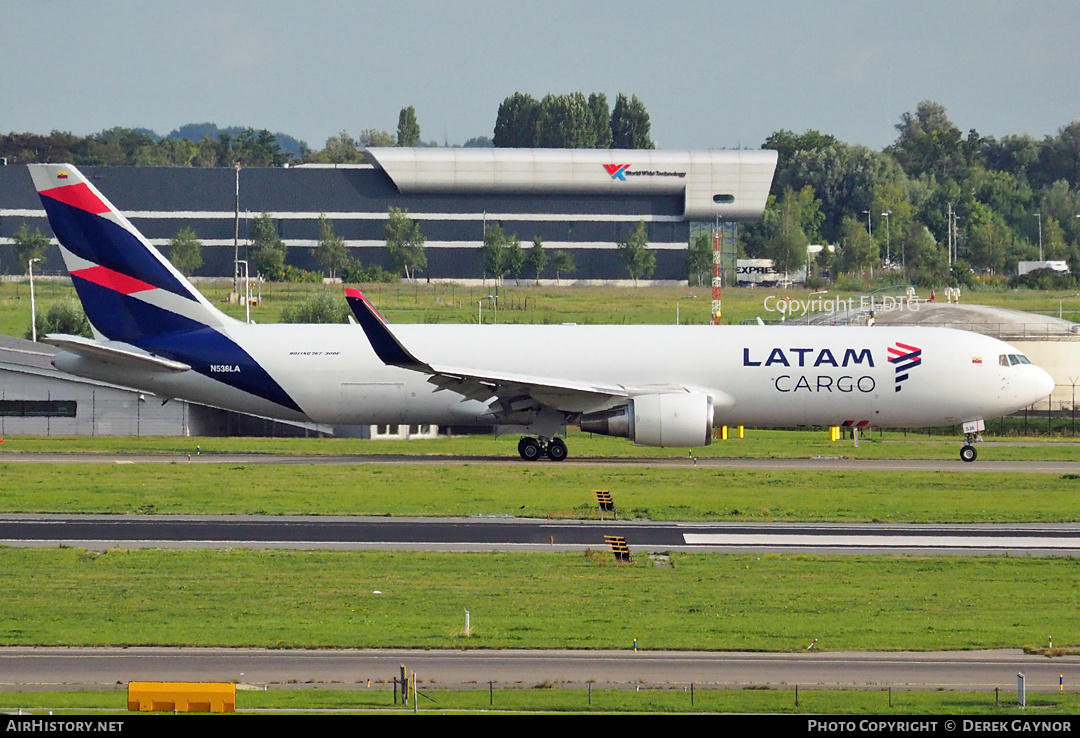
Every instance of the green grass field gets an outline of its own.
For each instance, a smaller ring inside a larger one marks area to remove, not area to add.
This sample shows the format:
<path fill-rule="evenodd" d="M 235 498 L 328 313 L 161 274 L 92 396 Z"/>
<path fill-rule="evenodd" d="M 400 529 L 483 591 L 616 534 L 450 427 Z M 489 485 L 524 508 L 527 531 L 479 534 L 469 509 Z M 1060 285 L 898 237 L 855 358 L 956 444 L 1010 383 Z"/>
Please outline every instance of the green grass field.
<path fill-rule="evenodd" d="M 0 645 L 161 645 L 348 648 L 629 648 L 635 638 L 642 649 L 800 651 L 817 637 L 820 650 L 935 650 L 1012 648 L 1045 643 L 1047 633 L 1056 635 L 1055 646 L 1074 649 L 1080 629 L 1080 561 L 1069 558 L 671 554 L 669 567 L 640 554 L 633 565 L 616 564 L 609 553 L 436 553 L 372 551 L 120 550 L 98 554 L 72 549 L 17 549 L 0 549 L 0 591 L 6 593 Z M 465 608 L 471 611 L 472 638 L 463 635 Z"/>
<path fill-rule="evenodd" d="M 340 455 L 454 456 L 517 459 L 518 435 L 476 435 L 428 440 L 380 441 L 341 438 L 138 437 L 50 437 L 10 436 L 0 443 L 0 462 L 7 454 L 36 453 L 154 454 L 186 460 L 187 455 L 258 454 L 331 456 Z M 850 439 L 830 443 L 827 430 L 770 430 L 746 429 L 744 439 L 736 438 L 736 429 L 731 427 L 728 441 L 715 440 L 711 445 L 694 449 L 638 447 L 625 439 L 596 436 L 571 429 L 567 437 L 571 458 L 610 459 L 635 458 L 639 459 L 684 458 L 692 465 L 693 458 L 813 458 L 957 460 L 962 436 L 958 429 L 954 432 L 878 431 L 860 437 L 858 448 Z M 990 421 L 985 443 L 979 446 L 981 460 L 1049 460 L 1067 461 L 1079 459 L 1076 437 L 1068 435 L 1068 420 L 1055 419 L 1065 436 L 1023 436 L 1021 428 L 1003 427 L 1004 433 L 995 435 L 999 421 Z M 1046 431 L 1045 419 L 1031 419 L 1030 430 Z"/>
<path fill-rule="evenodd" d="M 596 468 L 547 465 L 303 465 L 181 464 L 163 465 L 63 464 L 0 464 L 0 512 L 101 513 L 444 516 L 503 515 L 540 518 L 597 518 L 593 489 L 609 489 L 624 519 L 708 521 L 927 522 L 1080 522 L 1080 480 L 1075 475 L 864 471 L 858 472 L 793 472 L 758 470 Z"/>
<path fill-rule="evenodd" d="M 1080 696 L 1075 692 L 1027 694 L 1028 711 L 1016 708 L 1016 692 L 924 692 L 881 689 L 869 690 L 799 690 L 797 703 L 795 689 L 756 689 L 750 690 L 706 689 L 696 684 L 691 697 L 689 684 L 671 689 L 616 690 L 608 689 L 565 689 L 546 684 L 506 687 L 496 684 L 492 695 L 485 689 L 462 691 L 450 690 L 420 683 L 419 711 L 426 714 L 545 712 L 570 713 L 727 713 L 833 715 L 993 715 L 1008 716 L 1037 714 L 1041 716 L 1070 715 L 1080 712 Z M 365 689 L 272 689 L 265 691 L 237 690 L 238 713 L 283 712 L 411 713 L 414 707 L 395 704 L 392 685 L 379 683 Z M 126 713 L 126 690 L 109 691 L 0 693 L 0 709 L 23 709 L 39 715 L 50 709 L 56 714 Z"/>
<path fill-rule="evenodd" d="M 502 323 L 674 324 L 677 300 L 693 293 L 698 299 L 682 300 L 679 313 L 684 324 L 703 324 L 709 322 L 711 306 L 711 287 L 532 286 L 526 281 L 517 287 L 510 281 L 499 289 L 498 321 Z M 494 287 L 467 287 L 451 284 L 418 283 L 375 284 L 361 286 L 391 323 L 468 323 L 478 320 L 478 301 L 494 291 Z M 963 301 L 1054 315 L 1063 301 L 1063 317 L 1076 319 L 1080 314 L 1080 301 L 1073 297 L 1075 291 L 1000 290 L 985 289 L 965 292 Z M 804 289 L 727 288 L 724 293 L 723 322 L 738 323 L 760 317 L 765 320 L 779 319 L 779 314 L 765 310 L 764 301 L 769 295 L 805 299 L 812 291 Z M 339 294 L 342 287 L 307 284 L 267 283 L 262 288 L 262 303 L 252 310 L 252 319 L 259 323 L 278 322 L 282 310 L 299 302 L 316 290 L 327 289 Z M 0 282 L 0 333 L 22 336 L 30 326 L 29 288 L 26 282 Z M 38 308 L 45 311 L 56 300 L 76 297 L 72 285 L 66 280 L 34 280 Z M 225 304 L 232 280 L 200 282 L 196 287 L 222 310 L 241 319 L 244 315 L 243 306 Z M 858 299 L 860 292 L 829 292 L 829 298 Z M 489 300 L 484 306 L 484 322 L 495 319 Z"/>

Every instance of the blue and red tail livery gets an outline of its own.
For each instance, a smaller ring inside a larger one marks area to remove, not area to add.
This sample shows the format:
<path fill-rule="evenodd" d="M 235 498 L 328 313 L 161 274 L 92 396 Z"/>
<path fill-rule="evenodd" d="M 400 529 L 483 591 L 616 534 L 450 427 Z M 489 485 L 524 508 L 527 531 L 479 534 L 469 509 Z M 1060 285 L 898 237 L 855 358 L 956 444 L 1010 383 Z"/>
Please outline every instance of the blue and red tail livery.
<path fill-rule="evenodd" d="M 220 326 L 231 320 L 207 302 L 187 281 L 76 168 L 65 165 L 33 165 L 31 174 L 52 228 L 60 244 L 61 253 L 92 325 L 98 334 L 112 340 L 129 341 L 146 331 L 183 330 L 193 322 L 200 325 Z"/>
<path fill-rule="evenodd" d="M 298 412 L 299 407 L 259 363 L 230 336 L 226 328 L 239 323 L 213 306 L 182 276 L 96 188 L 78 169 L 69 165 L 30 165 L 31 176 L 59 244 L 62 256 L 96 337 L 119 343 L 190 366 L 195 372 Z M 214 371 L 214 367 L 236 368 L 228 372 Z"/>

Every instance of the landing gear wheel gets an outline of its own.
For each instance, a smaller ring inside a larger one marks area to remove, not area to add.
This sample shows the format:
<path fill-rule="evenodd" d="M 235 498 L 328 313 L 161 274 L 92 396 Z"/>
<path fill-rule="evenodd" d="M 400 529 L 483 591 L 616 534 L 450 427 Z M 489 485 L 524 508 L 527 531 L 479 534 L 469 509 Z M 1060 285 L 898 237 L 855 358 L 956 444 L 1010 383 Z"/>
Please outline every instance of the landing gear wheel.
<path fill-rule="evenodd" d="M 975 447 L 971 445 L 964 445 L 960 451 L 960 457 L 963 462 L 972 462 L 976 460 L 977 456 L 977 451 Z"/>
<path fill-rule="evenodd" d="M 518 448 L 519 454 L 523 460 L 530 461 L 534 461 L 540 458 L 542 451 L 540 444 L 536 439 L 529 437 L 524 437 L 519 441 Z"/>
<path fill-rule="evenodd" d="M 566 459 L 568 455 L 568 451 L 564 442 L 561 439 L 555 438 L 549 442 L 547 449 L 547 454 L 550 460 L 555 461 L 562 461 Z"/>

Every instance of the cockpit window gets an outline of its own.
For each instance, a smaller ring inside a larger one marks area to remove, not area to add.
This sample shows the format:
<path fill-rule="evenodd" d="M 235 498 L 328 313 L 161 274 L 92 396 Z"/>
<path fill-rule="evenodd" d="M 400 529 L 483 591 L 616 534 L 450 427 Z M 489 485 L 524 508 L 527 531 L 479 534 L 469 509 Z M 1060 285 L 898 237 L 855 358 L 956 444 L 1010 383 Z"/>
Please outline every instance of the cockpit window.
<path fill-rule="evenodd" d="M 1002 366 L 1013 366 L 1021 364 L 1031 364 L 1030 360 L 1025 356 L 1021 354 L 1013 354 L 1007 355 L 1003 354 L 999 356 L 999 364 Z"/>
<path fill-rule="evenodd" d="M 1008 355 L 1002 354 L 999 357 L 999 364 L 1006 367 L 1010 366 L 1009 358 Z"/>

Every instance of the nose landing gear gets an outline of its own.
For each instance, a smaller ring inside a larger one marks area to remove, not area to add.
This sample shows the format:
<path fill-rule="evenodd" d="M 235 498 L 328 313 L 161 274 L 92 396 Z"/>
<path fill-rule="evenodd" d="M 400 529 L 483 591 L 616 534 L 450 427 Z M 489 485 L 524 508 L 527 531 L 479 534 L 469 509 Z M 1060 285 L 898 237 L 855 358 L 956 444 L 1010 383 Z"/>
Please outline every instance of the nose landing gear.
<path fill-rule="evenodd" d="M 978 454 L 973 444 L 983 440 L 979 433 L 985 430 L 985 422 L 981 419 L 963 423 L 963 431 L 965 435 L 965 441 L 960 451 L 960 457 L 963 462 L 972 462 L 976 460 Z"/>

